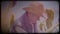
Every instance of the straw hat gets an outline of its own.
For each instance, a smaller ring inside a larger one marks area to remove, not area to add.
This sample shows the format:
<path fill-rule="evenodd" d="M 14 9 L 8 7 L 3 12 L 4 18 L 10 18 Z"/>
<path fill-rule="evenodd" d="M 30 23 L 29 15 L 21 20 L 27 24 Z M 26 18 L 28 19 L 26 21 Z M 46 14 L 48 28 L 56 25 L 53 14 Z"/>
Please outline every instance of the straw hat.
<path fill-rule="evenodd" d="M 29 7 L 28 7 L 23 8 L 24 10 L 28 12 L 33 13 L 38 16 L 42 15 L 42 14 L 44 11 L 44 7 L 42 3 L 32 2 Z"/>

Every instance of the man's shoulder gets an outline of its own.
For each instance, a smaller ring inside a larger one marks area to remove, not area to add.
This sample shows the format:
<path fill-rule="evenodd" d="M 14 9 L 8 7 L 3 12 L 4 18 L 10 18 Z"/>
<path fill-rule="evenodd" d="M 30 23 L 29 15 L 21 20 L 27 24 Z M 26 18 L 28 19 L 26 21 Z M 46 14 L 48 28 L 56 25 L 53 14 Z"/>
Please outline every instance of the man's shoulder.
<path fill-rule="evenodd" d="M 19 18 L 15 20 L 13 26 L 21 26 L 22 24 L 20 19 Z"/>

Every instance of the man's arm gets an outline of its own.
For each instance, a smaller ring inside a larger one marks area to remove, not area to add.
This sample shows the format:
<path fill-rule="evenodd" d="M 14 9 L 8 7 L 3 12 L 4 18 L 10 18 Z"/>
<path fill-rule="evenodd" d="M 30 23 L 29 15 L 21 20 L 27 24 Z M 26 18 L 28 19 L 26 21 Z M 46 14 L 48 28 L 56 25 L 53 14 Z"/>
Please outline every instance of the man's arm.
<path fill-rule="evenodd" d="M 20 21 L 18 20 L 17 19 L 14 23 L 11 31 L 13 31 L 17 33 L 27 33 L 23 28 L 22 30 L 22 25 Z"/>

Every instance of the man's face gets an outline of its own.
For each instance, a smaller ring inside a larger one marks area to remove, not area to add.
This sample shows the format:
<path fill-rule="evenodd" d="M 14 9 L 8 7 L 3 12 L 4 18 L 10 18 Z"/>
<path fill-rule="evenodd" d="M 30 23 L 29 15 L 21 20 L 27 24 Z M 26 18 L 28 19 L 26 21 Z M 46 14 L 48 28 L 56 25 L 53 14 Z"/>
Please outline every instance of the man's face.
<path fill-rule="evenodd" d="M 28 15 L 30 22 L 31 23 L 35 23 L 38 18 L 39 17 L 34 14 L 29 12 L 28 11 Z"/>
<path fill-rule="evenodd" d="M 28 16 L 31 23 L 36 23 L 36 21 L 42 16 L 41 20 L 42 19 L 45 20 L 48 18 L 46 13 L 44 13 L 40 16 L 38 16 L 33 13 L 28 12 Z"/>

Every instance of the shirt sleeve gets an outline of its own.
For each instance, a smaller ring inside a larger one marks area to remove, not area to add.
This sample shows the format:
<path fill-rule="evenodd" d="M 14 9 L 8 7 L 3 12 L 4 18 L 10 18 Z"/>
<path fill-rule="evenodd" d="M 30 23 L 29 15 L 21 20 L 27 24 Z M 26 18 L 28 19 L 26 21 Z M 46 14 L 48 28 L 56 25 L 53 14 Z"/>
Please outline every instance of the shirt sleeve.
<path fill-rule="evenodd" d="M 13 25 L 11 31 L 15 33 L 26 33 L 26 31 L 20 27 L 22 27 L 22 22 L 21 24 L 20 20 L 16 20 Z"/>

